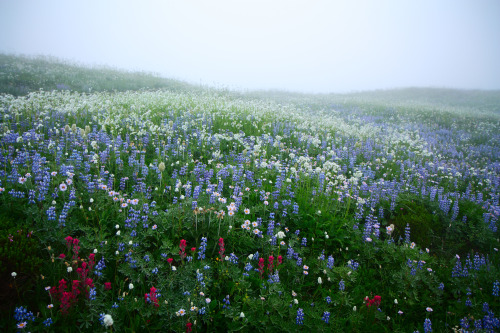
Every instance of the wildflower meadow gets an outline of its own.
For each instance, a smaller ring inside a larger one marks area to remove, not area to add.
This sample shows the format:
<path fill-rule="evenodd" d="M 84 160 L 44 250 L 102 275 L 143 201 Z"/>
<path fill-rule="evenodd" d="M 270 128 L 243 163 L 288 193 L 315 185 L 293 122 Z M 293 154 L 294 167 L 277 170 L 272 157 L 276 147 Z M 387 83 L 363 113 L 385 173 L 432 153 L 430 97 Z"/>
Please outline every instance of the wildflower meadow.
<path fill-rule="evenodd" d="M 402 96 L 410 91 L 377 94 L 321 95 L 239 93 L 179 84 L 176 89 L 160 86 L 149 89 L 90 89 L 89 76 L 97 83 L 103 74 L 96 70 L 79 78 L 77 69 L 38 64 L 48 81 L 34 81 L 33 65 L 15 66 L 4 60 L 2 86 L 25 77 L 24 91 L 13 85 L 0 96 L 0 330 L 4 332 L 158 332 L 302 332 L 500 332 L 500 230 L 500 95 L 475 93 L 442 91 L 439 102 L 431 89 L 423 92 L 426 98 L 411 100 Z M 42 89 L 26 90 L 39 82 Z"/>

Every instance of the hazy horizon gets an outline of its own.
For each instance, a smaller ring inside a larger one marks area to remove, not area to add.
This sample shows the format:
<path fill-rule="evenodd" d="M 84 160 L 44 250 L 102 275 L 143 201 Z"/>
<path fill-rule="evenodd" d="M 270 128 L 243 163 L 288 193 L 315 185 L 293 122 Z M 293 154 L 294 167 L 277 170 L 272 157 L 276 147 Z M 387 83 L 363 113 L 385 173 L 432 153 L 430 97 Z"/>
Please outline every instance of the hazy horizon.
<path fill-rule="evenodd" d="M 14 2 L 0 1 L 0 53 L 31 56 L 44 55 L 88 66 L 105 66 L 125 70 L 154 72 L 162 76 L 192 83 L 241 90 L 280 90 L 309 93 L 338 93 L 413 87 L 426 87 L 477 90 L 500 90 L 500 2 L 492 0 L 469 1 L 421 1 L 417 2 L 385 1 L 332 2 L 328 1 L 228 1 L 163 1 L 118 1 L 74 3 L 52 0 L 43 2 L 22 0 Z"/>

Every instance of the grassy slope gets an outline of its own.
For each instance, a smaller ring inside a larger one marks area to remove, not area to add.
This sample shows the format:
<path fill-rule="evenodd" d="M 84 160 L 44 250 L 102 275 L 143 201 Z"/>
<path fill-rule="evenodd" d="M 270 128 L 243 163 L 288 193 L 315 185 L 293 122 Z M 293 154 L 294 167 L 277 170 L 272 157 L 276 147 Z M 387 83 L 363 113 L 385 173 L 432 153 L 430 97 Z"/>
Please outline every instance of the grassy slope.
<path fill-rule="evenodd" d="M 105 67 L 97 67 L 91 68 L 50 57 L 29 57 L 0 54 L 0 93 L 5 93 L 20 96 L 42 89 L 46 91 L 67 89 L 80 92 L 99 91 L 119 91 L 149 89 L 165 89 L 174 91 L 201 90 L 201 87 L 177 80 L 164 78 L 152 73 L 140 72 L 131 72 Z M 284 104 L 291 103 L 308 106 L 313 109 L 322 108 L 326 105 L 343 106 L 369 105 L 379 107 L 397 107 L 403 105 L 431 111 L 438 109 L 458 109 L 475 114 L 479 113 L 495 117 L 500 117 L 500 91 L 461 90 L 434 88 L 401 88 L 403 89 L 381 90 L 343 94 L 305 94 L 282 91 L 256 91 L 244 93 L 231 92 L 232 96 L 251 98 L 268 99 Z"/>
<path fill-rule="evenodd" d="M 184 82 L 160 77 L 151 73 L 139 72 L 130 72 L 104 67 L 85 67 L 55 58 L 47 57 L 29 57 L 0 54 L 0 93 L 5 93 L 17 96 L 21 96 L 40 89 L 47 91 L 58 90 L 69 90 L 81 92 L 100 91 L 119 91 L 149 89 L 166 89 L 175 91 L 192 90 L 197 88 Z"/>

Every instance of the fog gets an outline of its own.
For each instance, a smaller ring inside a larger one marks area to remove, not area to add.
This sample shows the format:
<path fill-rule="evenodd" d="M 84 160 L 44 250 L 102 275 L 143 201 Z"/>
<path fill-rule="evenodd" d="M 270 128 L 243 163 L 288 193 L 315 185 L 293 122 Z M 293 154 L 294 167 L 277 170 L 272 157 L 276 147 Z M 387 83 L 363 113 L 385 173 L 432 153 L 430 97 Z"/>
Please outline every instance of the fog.
<path fill-rule="evenodd" d="M 0 0 L 0 52 L 9 54 L 48 55 L 88 65 L 106 65 L 122 69 L 148 71 L 197 84 L 236 89 L 275 89 L 306 92 L 345 92 L 403 87 L 441 87 L 467 89 L 500 89 L 500 1 L 425 0 L 417 1 L 345 1 L 217 0 L 136 1 Z"/>

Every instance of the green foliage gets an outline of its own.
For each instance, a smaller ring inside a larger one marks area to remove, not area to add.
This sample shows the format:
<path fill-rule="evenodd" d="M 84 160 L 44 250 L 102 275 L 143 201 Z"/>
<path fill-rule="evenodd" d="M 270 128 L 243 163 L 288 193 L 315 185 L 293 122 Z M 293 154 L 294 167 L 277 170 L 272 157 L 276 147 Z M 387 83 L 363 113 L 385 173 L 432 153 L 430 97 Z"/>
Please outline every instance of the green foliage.
<path fill-rule="evenodd" d="M 42 259 L 39 257 L 40 249 L 40 243 L 35 237 L 32 231 L 27 232 L 22 229 L 14 229 L 8 229 L 9 235 L 0 239 L 0 256 L 2 260 L 0 263 L 0 273 L 23 272 L 30 276 L 36 275 L 42 263 Z"/>
<path fill-rule="evenodd" d="M 411 231 L 411 241 L 415 242 L 423 248 L 430 248 L 434 251 L 443 247 L 441 236 L 444 235 L 445 229 L 444 222 L 437 212 L 438 208 L 428 202 L 425 202 L 415 196 L 410 197 L 400 198 L 395 210 L 394 218 L 389 220 L 388 224 L 393 223 L 395 227 L 394 235 L 396 239 L 405 238 L 405 229 L 408 224 Z"/>
<path fill-rule="evenodd" d="M 10 321 L 10 316 L 12 316 L 12 310 L 17 303 L 23 301 L 32 308 L 37 308 L 39 297 L 35 291 L 37 282 L 39 282 L 41 269 L 44 261 L 41 255 L 42 251 L 41 245 L 35 234 L 31 231 L 14 228 L 3 230 L 0 239 L 0 294 L 3 300 L 0 307 L 2 321 Z M 7 330 L 7 328 L 0 324 L 0 329 Z M 3 224 L 7 224 L 4 219 Z"/>

